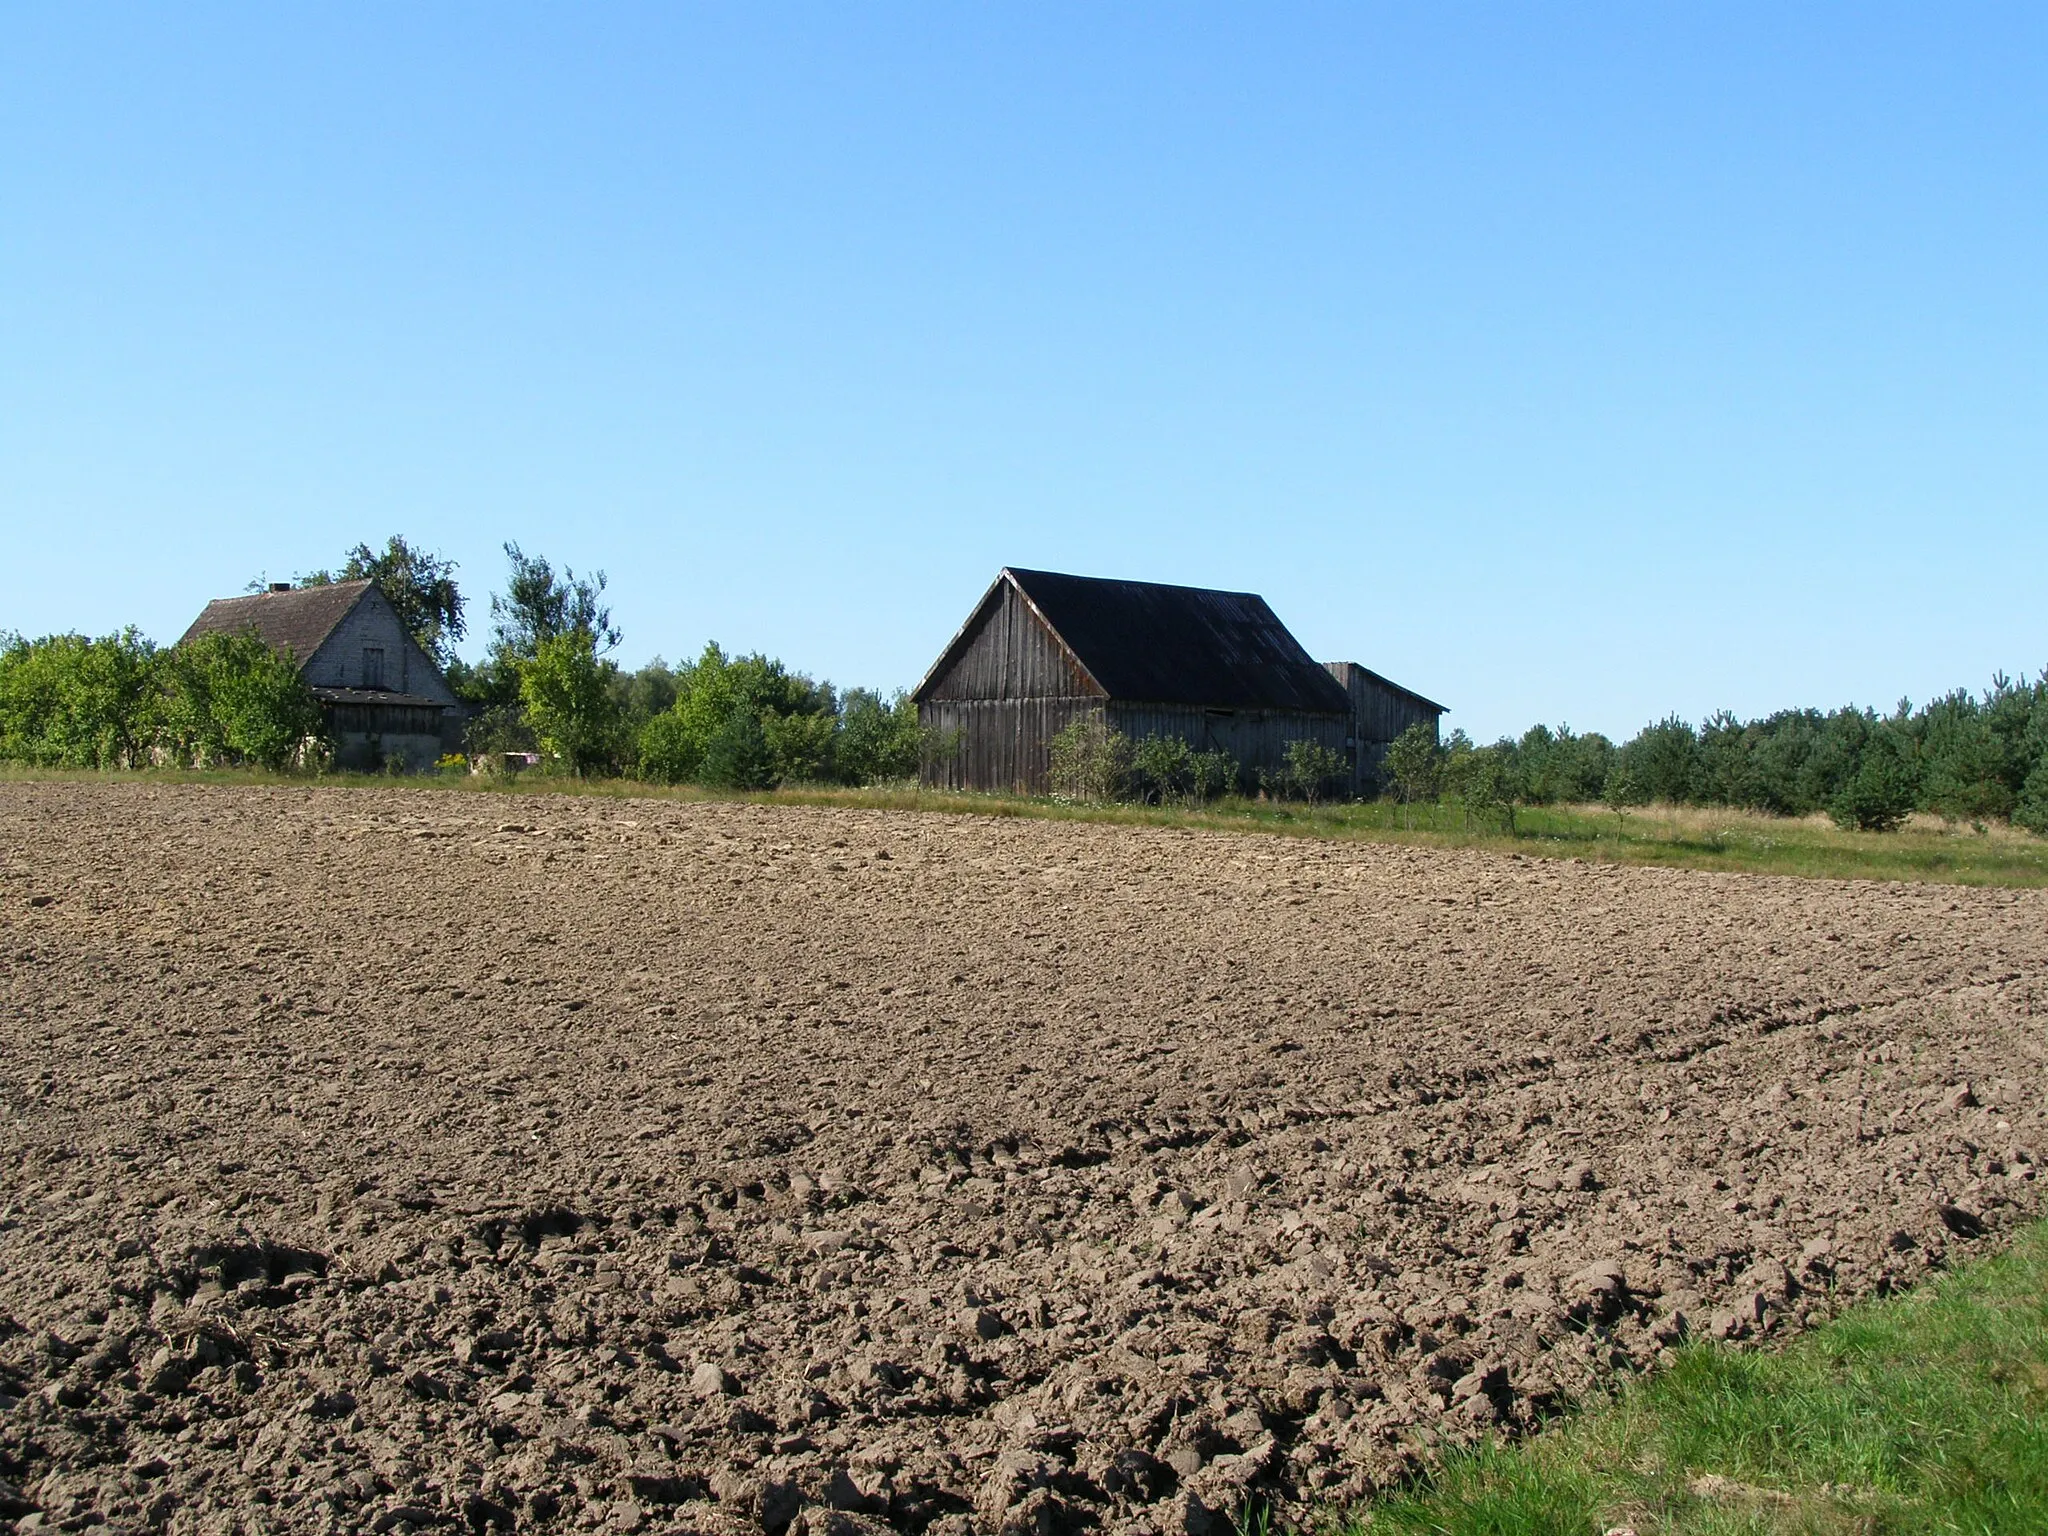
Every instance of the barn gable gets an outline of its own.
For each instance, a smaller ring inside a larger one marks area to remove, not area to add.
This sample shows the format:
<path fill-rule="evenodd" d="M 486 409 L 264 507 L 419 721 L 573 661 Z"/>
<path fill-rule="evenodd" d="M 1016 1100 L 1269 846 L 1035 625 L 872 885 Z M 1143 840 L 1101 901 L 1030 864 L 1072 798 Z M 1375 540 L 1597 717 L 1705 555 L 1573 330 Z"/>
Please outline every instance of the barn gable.
<path fill-rule="evenodd" d="M 913 696 L 926 700 L 1067 697 L 1216 709 L 1340 715 L 1351 708 L 1344 688 L 1304 650 L 1260 596 L 1249 594 L 1005 568 Z"/>
<path fill-rule="evenodd" d="M 916 700 L 1003 700 L 1027 698 L 1105 698 L 1106 691 L 1005 569 L 913 693 Z"/>

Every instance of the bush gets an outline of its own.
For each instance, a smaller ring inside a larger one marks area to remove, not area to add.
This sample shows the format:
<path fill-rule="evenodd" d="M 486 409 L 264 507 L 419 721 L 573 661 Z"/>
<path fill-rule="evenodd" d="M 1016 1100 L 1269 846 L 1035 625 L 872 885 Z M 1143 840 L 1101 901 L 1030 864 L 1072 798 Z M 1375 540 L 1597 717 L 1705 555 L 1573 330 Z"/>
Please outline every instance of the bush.
<path fill-rule="evenodd" d="M 1332 791 L 1341 792 L 1342 781 L 1348 776 L 1349 764 L 1342 754 L 1318 741 L 1304 738 L 1288 742 L 1285 751 L 1285 782 L 1288 788 L 1312 807 Z"/>
<path fill-rule="evenodd" d="M 1133 750 L 1129 737 L 1109 729 L 1100 713 L 1079 717 L 1055 735 L 1049 746 L 1049 782 L 1056 798 L 1095 803 L 1117 800 L 1126 793 L 1131 775 Z"/>
<path fill-rule="evenodd" d="M 1139 742 L 1133 752 L 1133 770 L 1134 788 L 1143 801 L 1160 804 L 1189 798 L 1193 790 L 1193 754 L 1187 742 L 1181 737 L 1152 735 Z"/>
<path fill-rule="evenodd" d="M 865 786 L 917 777 L 925 744 L 914 699 L 901 690 L 886 700 L 872 690 L 854 689 L 844 695 L 840 710 L 834 757 L 839 776 L 848 783 Z"/>
<path fill-rule="evenodd" d="M 1227 751 L 1218 749 L 1205 752 L 1191 753 L 1187 764 L 1191 798 L 1196 802 L 1206 802 L 1238 788 L 1242 775 L 1240 765 Z"/>
<path fill-rule="evenodd" d="M 1404 804 L 1435 802 L 1440 793 L 1446 755 L 1438 742 L 1435 726 L 1418 721 L 1407 728 L 1387 747 L 1381 766 L 1381 772 L 1397 799 Z"/>
<path fill-rule="evenodd" d="M 1478 748 L 1463 756 L 1459 764 L 1456 788 L 1468 817 L 1500 821 L 1506 831 L 1513 833 L 1515 797 L 1510 755 L 1512 744 L 1502 743 L 1492 747 Z"/>

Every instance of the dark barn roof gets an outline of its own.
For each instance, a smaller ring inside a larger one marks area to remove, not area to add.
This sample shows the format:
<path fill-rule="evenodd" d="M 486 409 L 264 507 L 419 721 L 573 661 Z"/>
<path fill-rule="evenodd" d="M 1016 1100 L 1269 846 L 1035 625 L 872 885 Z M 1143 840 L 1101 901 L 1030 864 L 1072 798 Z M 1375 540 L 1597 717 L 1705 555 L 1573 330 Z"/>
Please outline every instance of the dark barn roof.
<path fill-rule="evenodd" d="M 1010 581 L 1111 700 L 1328 714 L 1349 713 L 1347 692 L 1305 651 L 1259 595 L 1005 568 L 991 594 Z M 942 674 L 963 641 L 957 640 L 926 683 Z"/>
<path fill-rule="evenodd" d="M 236 633 L 251 627 L 274 650 L 288 650 L 302 668 L 347 614 L 351 611 L 372 583 L 365 580 L 280 591 L 272 591 L 210 601 L 179 642 L 212 633 Z"/>

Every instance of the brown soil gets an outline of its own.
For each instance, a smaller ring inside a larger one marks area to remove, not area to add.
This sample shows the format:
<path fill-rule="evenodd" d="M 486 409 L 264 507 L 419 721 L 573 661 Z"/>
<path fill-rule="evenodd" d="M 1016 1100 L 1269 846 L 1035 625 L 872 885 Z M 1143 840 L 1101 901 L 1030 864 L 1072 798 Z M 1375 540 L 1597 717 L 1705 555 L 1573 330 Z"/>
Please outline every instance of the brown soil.
<path fill-rule="evenodd" d="M 1019 820 L 425 792 L 9 783 L 0 794 L 0 1518 L 179 1531 L 467 1530 L 1202 1531 L 1254 1495 L 1295 1506 L 1354 1496 L 1403 1473 L 1434 1439 L 1507 1424 L 1646 1362 L 1686 1333 L 1775 1336 L 1919 1274 L 2039 1211 L 2048 893 L 1781 880 Z"/>

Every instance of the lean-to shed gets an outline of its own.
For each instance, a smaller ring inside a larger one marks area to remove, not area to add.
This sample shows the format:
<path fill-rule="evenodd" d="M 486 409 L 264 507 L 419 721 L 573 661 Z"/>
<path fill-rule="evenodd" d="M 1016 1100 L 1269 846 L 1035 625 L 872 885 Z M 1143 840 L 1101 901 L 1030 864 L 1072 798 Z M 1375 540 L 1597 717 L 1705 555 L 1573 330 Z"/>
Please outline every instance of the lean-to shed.
<path fill-rule="evenodd" d="M 369 580 L 299 588 L 274 583 L 266 592 L 211 601 L 182 637 L 181 643 L 208 633 L 254 631 L 273 649 L 291 656 L 320 705 L 339 766 L 377 770 L 397 758 L 411 771 L 431 766 L 442 753 L 460 750 L 463 709 L 442 672 L 412 636 L 383 592 Z"/>
<path fill-rule="evenodd" d="M 1354 681 L 1316 663 L 1258 595 L 1005 568 L 915 691 L 921 725 L 948 748 L 929 754 L 924 779 L 934 787 L 1037 793 L 1046 789 L 1050 742 L 1076 719 L 1093 718 L 1129 737 L 1179 736 L 1198 751 L 1223 750 L 1250 771 L 1279 769 L 1292 740 L 1318 740 L 1355 766 L 1359 761 Z"/>

